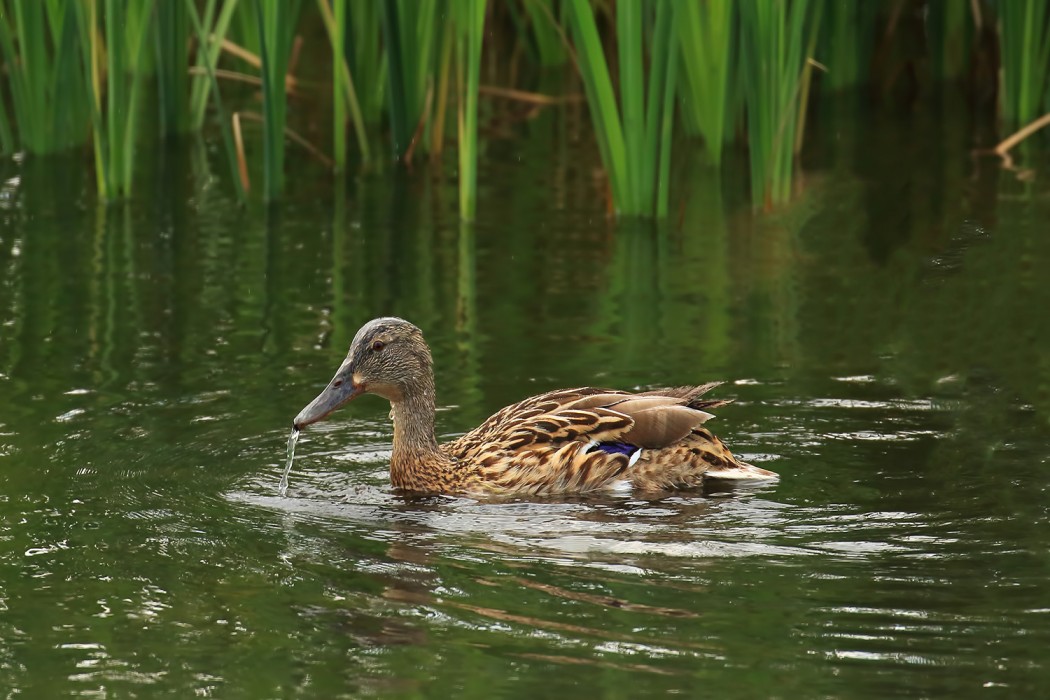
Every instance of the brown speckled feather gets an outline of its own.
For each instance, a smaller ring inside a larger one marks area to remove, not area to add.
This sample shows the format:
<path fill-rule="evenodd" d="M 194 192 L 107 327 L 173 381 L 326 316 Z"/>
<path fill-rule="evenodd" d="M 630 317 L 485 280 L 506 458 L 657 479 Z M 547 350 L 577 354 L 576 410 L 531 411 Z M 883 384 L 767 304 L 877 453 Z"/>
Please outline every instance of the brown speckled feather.
<path fill-rule="evenodd" d="M 390 477 L 394 486 L 408 491 L 434 493 L 497 493 L 541 495 L 619 489 L 625 486 L 648 490 L 694 487 L 710 476 L 726 479 L 773 478 L 775 474 L 737 460 L 702 424 L 713 416 L 705 411 L 728 402 L 702 398 L 717 383 L 670 388 L 637 393 L 595 388 L 560 390 L 534 396 L 500 410 L 472 432 L 439 446 L 434 431 L 436 401 L 431 353 L 419 329 L 403 319 L 388 317 L 371 320 L 357 332 L 346 358 L 327 387 L 294 418 L 293 426 L 301 429 L 322 419 L 358 395 L 372 393 L 390 401 L 394 430 Z"/>
<path fill-rule="evenodd" d="M 683 488 L 699 485 L 709 468 L 744 467 L 714 435 L 700 426 L 712 416 L 699 408 L 721 405 L 727 402 L 699 400 L 701 395 L 716 384 L 634 394 L 595 388 L 560 390 L 536 396 L 500 410 L 472 432 L 441 446 L 443 451 L 461 465 L 474 465 L 464 476 L 463 490 L 523 493 L 534 495 L 602 490 L 627 482 L 641 489 Z M 596 443 L 619 443 L 643 448 L 635 463 L 631 464 L 632 455 L 596 449 Z"/>

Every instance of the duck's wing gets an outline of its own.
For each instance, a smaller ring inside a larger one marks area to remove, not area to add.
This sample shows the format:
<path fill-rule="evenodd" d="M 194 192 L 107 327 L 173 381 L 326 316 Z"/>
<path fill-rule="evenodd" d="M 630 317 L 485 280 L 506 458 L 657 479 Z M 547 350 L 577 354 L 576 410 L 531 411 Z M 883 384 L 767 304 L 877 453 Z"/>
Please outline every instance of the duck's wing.
<path fill-rule="evenodd" d="M 590 388 L 553 391 L 502 409 L 475 430 L 446 445 L 445 450 L 458 460 L 474 465 L 479 485 L 492 490 L 535 494 L 585 491 L 609 488 L 639 459 L 643 449 L 658 450 L 680 443 L 712 415 L 694 406 L 700 393 L 695 388 L 638 394 Z"/>

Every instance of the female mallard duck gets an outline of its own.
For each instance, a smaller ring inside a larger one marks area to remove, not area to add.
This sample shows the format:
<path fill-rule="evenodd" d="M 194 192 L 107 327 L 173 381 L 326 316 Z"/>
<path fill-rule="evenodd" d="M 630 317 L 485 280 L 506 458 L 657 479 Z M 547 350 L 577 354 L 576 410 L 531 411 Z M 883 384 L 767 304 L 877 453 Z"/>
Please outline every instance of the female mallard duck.
<path fill-rule="evenodd" d="M 704 411 L 728 402 L 700 398 L 717 383 L 636 393 L 592 388 L 551 391 L 503 408 L 474 430 L 440 446 L 435 437 L 435 392 L 431 353 L 418 327 L 399 318 L 378 318 L 364 325 L 356 334 L 347 356 L 329 384 L 294 420 L 294 428 L 301 429 L 324 418 L 360 394 L 373 393 L 391 402 L 394 431 L 390 473 L 393 486 L 407 491 L 429 493 L 496 493 L 538 495 L 592 492 L 633 487 L 644 491 L 696 487 L 706 479 L 776 479 L 776 474 L 738 460 L 703 424 L 712 415 Z"/>

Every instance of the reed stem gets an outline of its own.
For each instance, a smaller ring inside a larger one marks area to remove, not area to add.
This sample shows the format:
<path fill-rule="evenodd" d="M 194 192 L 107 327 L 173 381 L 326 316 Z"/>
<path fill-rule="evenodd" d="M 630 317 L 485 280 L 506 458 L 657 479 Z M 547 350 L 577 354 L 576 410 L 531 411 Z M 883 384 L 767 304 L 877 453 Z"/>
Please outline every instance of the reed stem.
<path fill-rule="evenodd" d="M 205 54 L 204 66 L 210 86 L 210 92 L 214 99 L 219 118 L 219 122 L 230 173 L 233 181 L 238 200 L 243 202 L 247 198 L 246 183 L 242 181 L 240 168 L 230 120 L 224 107 L 218 82 L 215 73 L 215 64 L 210 51 Z M 197 37 L 199 46 L 208 46 L 208 38 L 193 0 L 185 0 L 187 11 Z M 219 43 L 216 39 L 215 44 Z"/>
<path fill-rule="evenodd" d="M 460 214 L 463 219 L 469 220 L 474 218 L 476 208 L 477 164 L 478 99 L 481 64 L 481 53 L 486 6 L 486 0 L 457 0 L 456 7 L 458 13 L 457 62 L 460 90 L 458 117 L 459 151 L 459 196 Z"/>
<path fill-rule="evenodd" d="M 271 201 L 280 198 L 284 185 L 285 135 L 287 111 L 286 80 L 300 6 L 300 0 L 273 2 L 264 2 L 256 0 L 255 5 L 263 84 L 264 144 L 264 198 Z"/>

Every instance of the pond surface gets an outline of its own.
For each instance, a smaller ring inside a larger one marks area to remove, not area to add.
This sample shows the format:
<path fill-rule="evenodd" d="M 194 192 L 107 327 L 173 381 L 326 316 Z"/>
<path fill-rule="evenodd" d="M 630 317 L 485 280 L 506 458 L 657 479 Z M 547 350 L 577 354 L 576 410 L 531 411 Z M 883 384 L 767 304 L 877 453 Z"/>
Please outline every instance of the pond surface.
<path fill-rule="evenodd" d="M 0 164 L 0 697 L 647 697 L 1025 697 L 1050 688 L 1050 253 L 1046 180 L 1028 185 L 971 154 L 970 126 L 919 114 L 823 130 L 819 113 L 798 199 L 776 215 L 752 216 L 731 164 L 720 183 L 700 166 L 680 168 L 675 218 L 663 226 L 609 222 L 585 126 L 548 116 L 523 125 L 512 140 L 489 140 L 476 225 L 459 225 L 451 172 L 372 173 L 333 184 L 309 163 L 291 161 L 296 187 L 278 210 L 237 209 L 200 143 L 161 148 L 132 205 L 96 207 L 82 160 L 72 158 Z M 436 356 L 441 434 L 456 436 L 511 400 L 563 386 L 652 387 L 726 379 L 717 396 L 734 399 L 710 425 L 737 454 L 783 475 L 778 483 L 707 493 L 493 502 L 456 498 L 403 499 L 390 489 L 387 468 L 392 432 L 385 402 L 368 396 L 302 434 L 286 498 L 277 494 L 291 419 L 328 380 L 360 323 L 380 314 L 401 315 L 423 328 Z"/>

